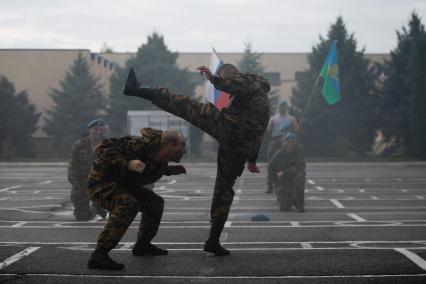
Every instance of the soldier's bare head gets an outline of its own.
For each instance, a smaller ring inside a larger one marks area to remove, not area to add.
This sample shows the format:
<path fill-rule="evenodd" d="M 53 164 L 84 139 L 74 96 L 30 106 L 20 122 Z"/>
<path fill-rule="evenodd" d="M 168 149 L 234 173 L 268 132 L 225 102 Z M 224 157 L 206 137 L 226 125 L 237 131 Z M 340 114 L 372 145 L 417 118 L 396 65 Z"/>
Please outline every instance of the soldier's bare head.
<path fill-rule="evenodd" d="M 163 160 L 168 161 L 179 163 L 183 155 L 187 151 L 185 150 L 186 144 L 185 139 L 183 135 L 179 131 L 175 130 L 167 130 L 162 133 L 161 142 L 161 146 L 158 154 L 162 157 Z"/>
<path fill-rule="evenodd" d="M 239 69 L 235 66 L 231 64 L 227 63 L 225 63 L 218 68 L 217 73 L 220 76 L 238 76 L 240 73 Z"/>

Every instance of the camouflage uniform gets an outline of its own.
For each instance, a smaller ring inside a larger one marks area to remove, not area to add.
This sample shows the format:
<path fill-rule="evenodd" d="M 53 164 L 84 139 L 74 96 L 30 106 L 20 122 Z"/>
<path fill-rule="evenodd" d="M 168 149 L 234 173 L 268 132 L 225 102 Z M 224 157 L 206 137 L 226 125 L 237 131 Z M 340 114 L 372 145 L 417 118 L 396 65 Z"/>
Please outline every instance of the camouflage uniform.
<path fill-rule="evenodd" d="M 269 163 L 268 169 L 271 173 L 272 183 L 276 185 L 277 191 L 277 196 L 280 206 L 280 210 L 290 210 L 293 204 L 299 210 L 304 209 L 305 172 L 304 148 L 300 143 L 296 142 L 292 145 L 286 141 L 282 140 L 282 147 L 274 154 Z M 277 172 L 283 171 L 283 176 L 277 178 Z"/>
<path fill-rule="evenodd" d="M 106 140 L 95 149 L 98 157 L 91 168 L 89 178 L 89 194 L 92 201 L 102 207 L 111 211 L 104 229 L 99 236 L 97 242 L 99 247 L 110 250 L 116 246 L 123 236 L 139 211 L 143 213 L 138 232 L 138 240 L 145 242 L 150 242 L 158 231 L 164 207 L 164 199 L 144 186 L 160 179 L 164 174 L 168 175 L 168 162 L 154 163 L 149 156 L 160 148 L 162 131 L 149 128 L 143 128 L 141 137 L 127 137 Z M 142 174 L 127 170 L 128 161 L 137 159 L 144 162 L 146 167 Z"/>
<path fill-rule="evenodd" d="M 90 199 L 87 191 L 88 183 L 88 174 L 93 163 L 96 158 L 96 154 L 91 146 L 90 137 L 86 136 L 77 141 L 73 144 L 71 158 L 68 165 L 68 181 L 72 184 L 71 199 L 74 206 L 74 215 L 77 220 L 82 221 L 86 221 L 90 219 L 94 216 L 95 212 L 91 212 L 101 210 L 95 207 L 93 210 L 90 207 Z"/>
<path fill-rule="evenodd" d="M 243 173 L 245 161 L 256 161 L 262 138 L 267 126 L 269 118 L 269 102 L 267 93 L 270 89 L 269 82 L 262 77 L 252 74 L 243 74 L 239 76 L 213 77 L 212 82 L 216 89 L 232 94 L 230 105 L 220 111 L 212 103 L 201 103 L 186 96 L 173 94 L 164 88 L 158 88 L 152 101 L 155 106 L 184 119 L 216 139 L 219 143 L 217 159 L 217 175 L 214 190 L 211 211 L 211 221 L 225 222 L 227 219 L 234 195 L 233 187 L 236 179 Z"/>

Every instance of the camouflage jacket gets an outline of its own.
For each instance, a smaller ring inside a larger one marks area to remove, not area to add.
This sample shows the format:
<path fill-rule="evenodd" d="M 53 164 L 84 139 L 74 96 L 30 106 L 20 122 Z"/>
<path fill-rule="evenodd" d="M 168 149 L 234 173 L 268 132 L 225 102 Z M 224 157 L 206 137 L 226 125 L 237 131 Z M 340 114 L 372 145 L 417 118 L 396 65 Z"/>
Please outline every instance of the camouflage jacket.
<path fill-rule="evenodd" d="M 231 101 L 228 107 L 220 110 L 226 120 L 226 130 L 230 133 L 225 133 L 226 137 L 230 138 L 230 144 L 234 146 L 233 149 L 239 152 L 246 154 L 248 161 L 255 161 L 257 158 L 262 139 L 268 124 L 270 115 L 269 110 L 269 101 L 267 93 L 269 92 L 270 88 L 269 82 L 264 78 L 258 75 L 252 74 L 242 74 L 239 76 L 229 76 L 223 77 L 217 76 L 213 76 L 211 80 L 216 89 L 223 91 L 231 95 Z"/>
<path fill-rule="evenodd" d="M 283 141 L 281 146 L 274 154 L 269 162 L 268 167 L 272 175 L 272 180 L 277 182 L 277 172 L 283 171 L 286 176 L 292 175 L 298 172 L 304 172 L 306 165 L 304 155 L 304 148 L 298 141 L 292 146 L 287 142 Z"/>
<path fill-rule="evenodd" d="M 90 172 L 89 181 L 91 187 L 93 183 L 106 182 L 115 182 L 127 186 L 141 186 L 152 183 L 160 179 L 163 175 L 168 174 L 168 162 L 153 162 L 150 158 L 151 154 L 155 153 L 160 147 L 162 131 L 150 128 L 141 129 L 142 137 L 128 136 L 116 139 L 114 138 L 106 140 L 96 148 L 98 158 L 94 163 Z M 140 160 L 144 162 L 146 166 L 142 174 L 130 171 L 127 168 L 129 160 Z"/>
<path fill-rule="evenodd" d="M 78 140 L 73 144 L 71 154 L 71 159 L 68 164 L 68 179 L 71 184 L 75 187 L 87 187 L 88 177 L 89 171 L 93 163 L 96 158 L 96 155 L 91 145 L 89 135 Z"/>

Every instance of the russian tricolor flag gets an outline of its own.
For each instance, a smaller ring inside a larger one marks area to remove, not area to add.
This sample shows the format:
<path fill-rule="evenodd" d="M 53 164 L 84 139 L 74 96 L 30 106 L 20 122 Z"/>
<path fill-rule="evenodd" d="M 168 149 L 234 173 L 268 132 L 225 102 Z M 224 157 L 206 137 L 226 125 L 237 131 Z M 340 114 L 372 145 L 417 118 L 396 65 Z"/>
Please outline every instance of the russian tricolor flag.
<path fill-rule="evenodd" d="M 215 89 L 213 85 L 208 80 L 207 82 L 207 86 L 206 93 L 205 97 L 207 101 L 211 102 L 213 104 L 220 110 L 223 108 L 228 106 L 230 101 L 230 94 Z M 212 54 L 209 68 L 214 75 L 217 75 L 217 71 L 220 66 L 223 65 L 223 62 L 217 54 L 214 48 L 213 47 Z"/>

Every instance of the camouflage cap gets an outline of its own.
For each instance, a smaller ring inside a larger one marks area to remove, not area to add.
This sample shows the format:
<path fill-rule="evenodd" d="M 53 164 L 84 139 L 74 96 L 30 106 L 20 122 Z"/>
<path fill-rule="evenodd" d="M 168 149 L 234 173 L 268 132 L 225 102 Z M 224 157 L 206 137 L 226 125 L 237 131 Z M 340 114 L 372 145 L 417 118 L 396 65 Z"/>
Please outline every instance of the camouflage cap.
<path fill-rule="evenodd" d="M 142 138 L 142 140 L 145 146 L 146 152 L 149 154 L 158 151 L 161 145 L 161 139 L 163 131 L 159 130 L 160 129 L 148 128 L 142 128 L 140 131 Z"/>

